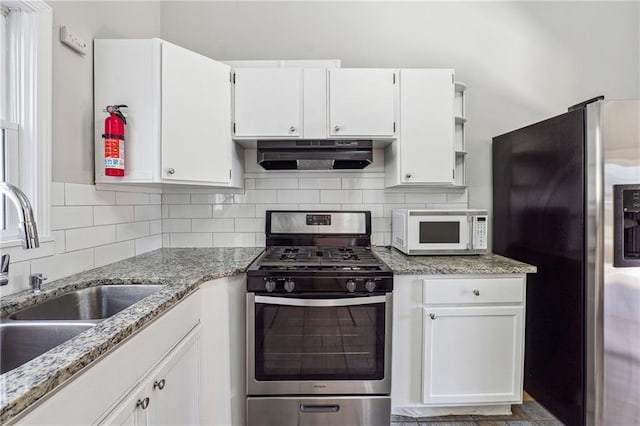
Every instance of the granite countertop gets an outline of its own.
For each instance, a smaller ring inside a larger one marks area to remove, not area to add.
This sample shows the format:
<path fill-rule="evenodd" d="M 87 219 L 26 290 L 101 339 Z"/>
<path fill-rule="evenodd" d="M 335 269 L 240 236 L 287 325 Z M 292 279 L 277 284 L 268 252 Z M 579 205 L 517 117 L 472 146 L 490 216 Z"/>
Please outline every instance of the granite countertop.
<path fill-rule="evenodd" d="M 395 275 L 415 275 L 464 274 L 517 274 L 536 273 L 537 267 L 495 254 L 460 256 L 407 256 L 394 248 L 380 247 L 373 250 L 393 271 Z"/>
<path fill-rule="evenodd" d="M 3 297 L 0 301 L 0 319 L 16 311 L 77 289 L 106 284 L 164 284 L 162 289 L 137 303 L 27 363 L 0 376 L 0 424 L 4 424 L 45 395 L 70 379 L 73 375 L 130 336 L 195 290 L 201 283 L 214 279 L 244 273 L 253 260 L 262 252 L 263 248 L 187 248 L 183 249 L 161 249 L 43 285 L 43 292 L 36 296 L 27 291 Z"/>
<path fill-rule="evenodd" d="M 0 301 L 0 320 L 19 310 L 78 289 L 99 285 L 132 284 L 164 284 L 162 289 L 124 310 L 27 363 L 0 376 L 0 424 L 4 424 L 41 398 L 67 381 L 86 366 L 133 334 L 195 290 L 201 283 L 214 279 L 244 273 L 253 260 L 262 252 L 263 248 L 175 248 L 158 250 L 101 267 L 44 285 L 42 294 L 34 295 L 27 291 L 3 297 Z M 398 275 L 463 274 L 512 274 L 535 273 L 536 267 L 493 254 L 474 256 L 406 256 L 393 248 L 375 248 L 375 253 Z"/>

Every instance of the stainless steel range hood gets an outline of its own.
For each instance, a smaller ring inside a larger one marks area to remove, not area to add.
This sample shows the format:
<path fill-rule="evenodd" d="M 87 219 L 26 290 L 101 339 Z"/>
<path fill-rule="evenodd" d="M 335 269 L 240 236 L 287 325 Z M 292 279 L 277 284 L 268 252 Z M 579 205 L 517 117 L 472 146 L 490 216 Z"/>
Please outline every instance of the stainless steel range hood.
<path fill-rule="evenodd" d="M 372 163 L 372 140 L 258 140 L 257 145 L 257 162 L 266 170 L 317 170 L 340 169 L 362 169 Z"/>

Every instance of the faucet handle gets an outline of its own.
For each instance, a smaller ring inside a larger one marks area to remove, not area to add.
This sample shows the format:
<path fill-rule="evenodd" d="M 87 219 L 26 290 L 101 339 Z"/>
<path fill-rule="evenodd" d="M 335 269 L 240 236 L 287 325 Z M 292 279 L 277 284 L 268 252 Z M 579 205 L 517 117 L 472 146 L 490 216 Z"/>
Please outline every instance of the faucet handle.
<path fill-rule="evenodd" d="M 2 254 L 1 258 L 0 259 L 0 286 L 4 286 L 8 284 L 8 275 L 9 269 L 10 255 L 8 254 Z"/>
<path fill-rule="evenodd" d="M 48 277 L 44 277 L 42 273 L 35 273 L 30 275 L 30 282 L 32 290 L 34 294 L 38 294 L 41 292 L 42 282 L 48 279 L 46 278 Z"/>

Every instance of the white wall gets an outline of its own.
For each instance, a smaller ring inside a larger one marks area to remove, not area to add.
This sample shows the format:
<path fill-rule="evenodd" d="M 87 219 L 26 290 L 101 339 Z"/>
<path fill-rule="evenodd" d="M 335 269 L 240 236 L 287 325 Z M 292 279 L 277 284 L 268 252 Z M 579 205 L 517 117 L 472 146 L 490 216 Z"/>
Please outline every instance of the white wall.
<path fill-rule="evenodd" d="M 162 2 L 162 38 L 216 59 L 226 60 L 257 59 L 341 59 L 344 67 L 455 67 L 458 80 L 468 83 L 467 102 L 467 182 L 470 186 L 468 205 L 479 208 L 491 208 L 491 137 L 565 111 L 568 106 L 601 94 L 609 98 L 640 98 L 639 3 L 597 2 L 472 2 Z"/>
<path fill-rule="evenodd" d="M 49 1 L 53 11 L 53 151 L 53 180 L 57 182 L 67 182 L 90 184 L 94 183 L 94 158 L 93 154 L 94 140 L 93 94 L 93 50 L 92 39 L 97 38 L 147 38 L 160 36 L 160 2 L 137 2 L 54 1 Z M 61 25 L 65 25 L 89 43 L 89 53 L 83 57 L 59 42 L 59 34 Z M 122 64 L 123 67 L 135 66 L 135 64 Z M 120 102 L 114 98 L 113 103 Z"/>

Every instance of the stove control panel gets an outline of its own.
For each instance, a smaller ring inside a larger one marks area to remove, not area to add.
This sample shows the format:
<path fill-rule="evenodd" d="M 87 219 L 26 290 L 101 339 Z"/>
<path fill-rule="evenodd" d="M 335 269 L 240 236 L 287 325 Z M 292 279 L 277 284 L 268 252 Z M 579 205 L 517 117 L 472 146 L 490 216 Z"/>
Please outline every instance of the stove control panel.
<path fill-rule="evenodd" d="M 288 274 L 271 274 L 257 278 L 249 276 L 247 281 L 248 291 L 258 292 L 279 293 L 302 293 L 309 292 L 313 293 L 317 292 L 352 293 L 364 293 L 385 292 L 393 290 L 393 278 L 384 276 L 345 276 L 319 277 L 311 275 L 309 276 L 292 276 Z"/>

